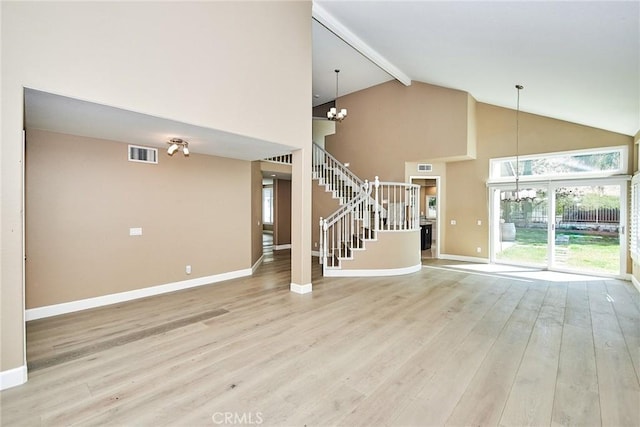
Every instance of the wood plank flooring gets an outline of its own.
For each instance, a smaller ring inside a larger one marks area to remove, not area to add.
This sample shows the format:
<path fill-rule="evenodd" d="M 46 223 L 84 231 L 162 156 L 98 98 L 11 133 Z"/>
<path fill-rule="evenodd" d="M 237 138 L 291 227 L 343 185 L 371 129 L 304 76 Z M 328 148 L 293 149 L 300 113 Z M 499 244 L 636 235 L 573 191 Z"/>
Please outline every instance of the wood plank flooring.
<path fill-rule="evenodd" d="M 523 425 L 640 426 L 640 317 L 638 292 L 626 281 L 598 279 L 545 280 L 465 271 L 431 259 L 420 272 L 404 276 L 380 278 L 323 278 L 315 263 L 312 295 L 290 294 L 289 252 L 280 250 L 266 260 L 254 276 L 112 306 L 29 322 L 27 328 L 29 383 L 0 393 L 1 426 L 76 425 L 152 426 L 273 425 L 299 426 L 328 425 L 358 426 Z"/>

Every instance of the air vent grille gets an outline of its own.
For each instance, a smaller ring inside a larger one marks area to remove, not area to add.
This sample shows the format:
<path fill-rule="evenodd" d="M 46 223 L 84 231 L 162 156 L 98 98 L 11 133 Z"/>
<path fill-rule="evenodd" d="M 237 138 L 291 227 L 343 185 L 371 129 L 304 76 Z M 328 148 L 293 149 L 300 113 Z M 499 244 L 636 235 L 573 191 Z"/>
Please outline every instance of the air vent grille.
<path fill-rule="evenodd" d="M 432 164 L 418 164 L 418 171 L 421 172 L 430 172 L 434 169 L 433 168 Z"/>
<path fill-rule="evenodd" d="M 128 145 L 128 160 L 134 162 L 158 164 L 158 150 L 154 148 L 142 147 L 143 146 Z"/>

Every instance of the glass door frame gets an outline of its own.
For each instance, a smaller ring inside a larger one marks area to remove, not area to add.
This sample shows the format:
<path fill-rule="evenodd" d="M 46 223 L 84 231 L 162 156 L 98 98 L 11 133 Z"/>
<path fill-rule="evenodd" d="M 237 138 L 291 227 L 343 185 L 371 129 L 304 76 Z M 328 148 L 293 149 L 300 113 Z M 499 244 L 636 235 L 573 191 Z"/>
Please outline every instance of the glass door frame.
<path fill-rule="evenodd" d="M 600 276 L 623 278 L 627 276 L 628 244 L 627 240 L 628 189 L 629 176 L 622 177 L 571 179 L 536 181 L 520 181 L 520 188 L 534 187 L 546 189 L 548 197 L 547 246 L 547 262 L 546 266 L 533 265 L 524 263 L 508 262 L 496 259 L 496 252 L 500 237 L 500 190 L 514 190 L 515 182 L 488 184 L 489 208 L 489 262 L 497 264 L 504 264 L 540 268 L 553 271 L 576 273 L 580 272 L 574 269 L 558 267 L 555 261 L 555 231 L 556 190 L 563 187 L 580 186 L 620 185 L 620 227 L 619 231 L 620 263 L 618 273 L 609 275 L 605 273 L 589 273 Z"/>

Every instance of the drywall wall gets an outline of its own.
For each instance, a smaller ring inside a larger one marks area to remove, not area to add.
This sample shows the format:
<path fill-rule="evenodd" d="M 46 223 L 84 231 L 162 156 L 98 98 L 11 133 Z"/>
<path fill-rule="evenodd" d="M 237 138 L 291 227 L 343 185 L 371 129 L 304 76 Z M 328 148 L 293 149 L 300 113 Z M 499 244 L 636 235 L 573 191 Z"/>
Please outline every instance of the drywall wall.
<path fill-rule="evenodd" d="M 377 241 L 365 241 L 365 251 L 353 251 L 353 259 L 349 259 L 341 260 L 341 267 L 345 270 L 398 270 L 413 267 L 421 263 L 420 240 L 420 231 L 385 232 L 383 231 L 377 233 Z"/>
<path fill-rule="evenodd" d="M 287 245 L 291 244 L 291 181 L 282 179 L 276 179 L 274 183 L 274 245 L 277 246 Z"/>
<path fill-rule="evenodd" d="M 251 265 L 254 266 L 259 261 L 263 254 L 262 223 L 262 180 L 261 161 L 251 162 Z"/>
<path fill-rule="evenodd" d="M 127 161 L 127 145 L 122 143 L 33 130 L 27 133 L 26 173 L 26 307 L 34 308 L 246 269 L 250 268 L 255 259 L 254 249 L 255 231 L 248 226 L 255 214 L 253 203 L 252 162 L 193 154 L 187 158 L 181 155 L 170 157 L 161 151 L 157 165 Z M 142 228 L 142 236 L 129 236 L 129 228 Z M 192 273 L 186 275 L 186 265 L 191 265 Z"/>
<path fill-rule="evenodd" d="M 461 256 L 480 257 L 488 257 L 488 191 L 486 185 L 489 175 L 489 159 L 515 155 L 515 110 L 479 103 L 476 108 L 477 138 L 477 158 L 473 160 L 447 163 L 446 212 L 443 219 L 444 245 L 441 249 L 443 253 Z M 632 138 L 628 136 L 533 114 L 520 113 L 520 130 L 519 151 L 521 155 L 544 153 L 600 147 L 626 145 L 632 153 Z M 481 247 L 481 253 L 476 252 L 477 247 Z M 450 220 L 455 220 L 456 224 L 452 225 Z M 481 225 L 477 225 L 477 220 L 481 220 Z M 629 159 L 630 168 L 633 160 Z"/>
<path fill-rule="evenodd" d="M 271 2 L 1 2 L 2 83 L 1 186 L 1 315 L 0 372 L 25 368 L 23 298 L 23 224 L 22 220 L 23 128 L 23 88 L 27 87 L 142 113 L 235 133 L 304 149 L 311 144 L 311 121 L 309 115 L 309 100 L 311 96 L 311 2 Z M 292 269 L 303 271 L 300 281 L 310 276 L 309 245 L 297 245 L 301 253 Z M 311 200 L 304 197 L 302 185 L 292 195 L 292 201 L 310 213 Z M 302 222 L 293 233 L 310 233 L 309 215 L 300 217 Z M 310 181 L 310 170 L 304 170 L 295 180 Z M 284 107 L 288 112 L 285 123 L 281 112 Z M 282 108 L 273 108 L 274 99 Z"/>
<path fill-rule="evenodd" d="M 474 99 L 464 92 L 416 82 L 407 87 L 396 81 L 390 81 L 340 98 L 339 104 L 347 108 L 349 112 L 348 118 L 336 125 L 336 133 L 326 137 L 325 148 L 342 163 L 349 162 L 351 170 L 362 179 L 373 180 L 376 175 L 383 181 L 402 181 L 404 177 L 404 162 L 411 161 L 472 158 L 475 153 L 473 124 L 473 118 L 469 119 L 468 114 L 474 112 Z"/>

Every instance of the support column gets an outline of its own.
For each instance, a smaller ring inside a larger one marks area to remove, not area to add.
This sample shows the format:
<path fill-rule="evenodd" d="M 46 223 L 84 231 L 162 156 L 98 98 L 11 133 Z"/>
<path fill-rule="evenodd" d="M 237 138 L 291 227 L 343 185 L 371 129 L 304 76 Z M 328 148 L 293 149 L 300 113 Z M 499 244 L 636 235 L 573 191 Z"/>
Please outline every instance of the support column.
<path fill-rule="evenodd" d="M 312 289 L 311 276 L 311 250 L 312 182 L 312 175 L 311 171 L 312 165 L 312 148 L 310 143 L 308 147 L 293 151 L 292 174 L 291 203 L 291 241 L 292 245 L 291 254 L 291 278 L 290 291 L 301 294 L 310 293 Z"/>

